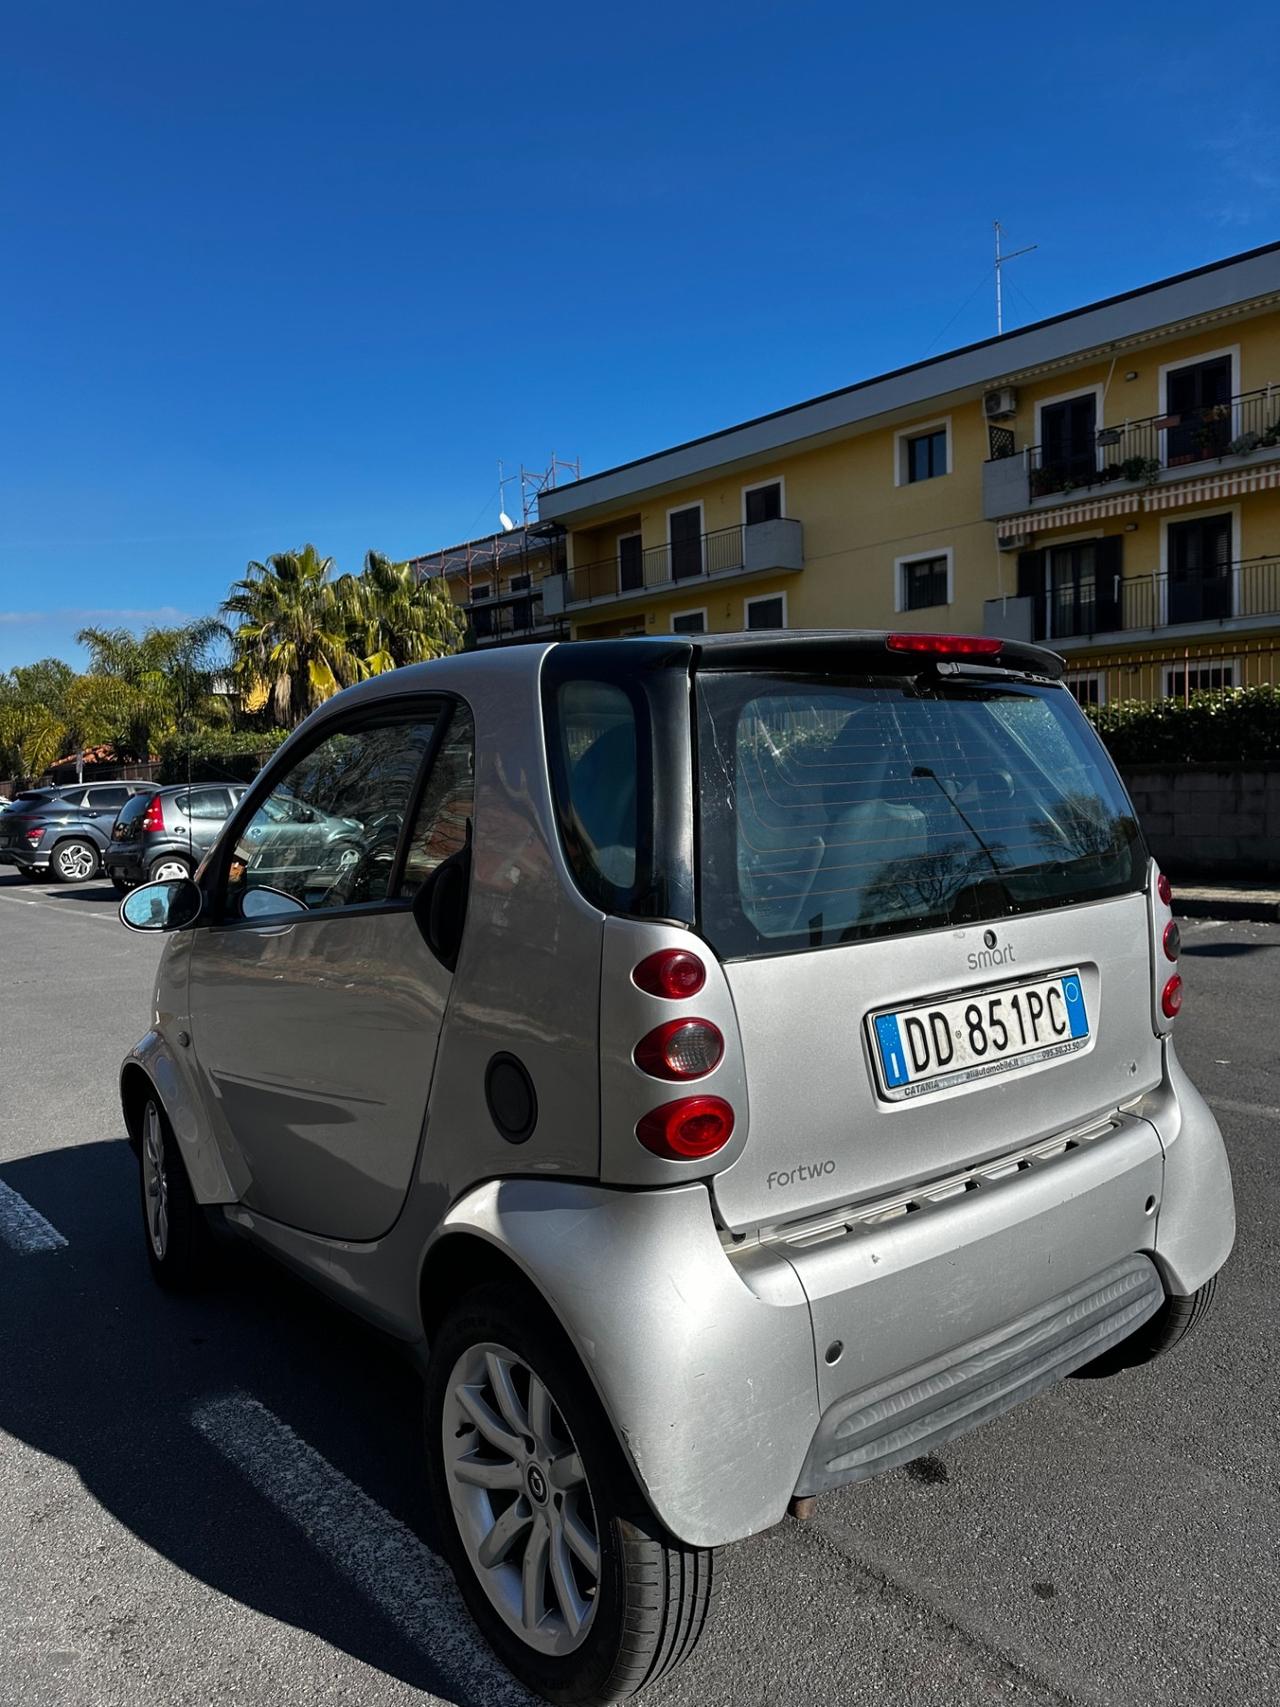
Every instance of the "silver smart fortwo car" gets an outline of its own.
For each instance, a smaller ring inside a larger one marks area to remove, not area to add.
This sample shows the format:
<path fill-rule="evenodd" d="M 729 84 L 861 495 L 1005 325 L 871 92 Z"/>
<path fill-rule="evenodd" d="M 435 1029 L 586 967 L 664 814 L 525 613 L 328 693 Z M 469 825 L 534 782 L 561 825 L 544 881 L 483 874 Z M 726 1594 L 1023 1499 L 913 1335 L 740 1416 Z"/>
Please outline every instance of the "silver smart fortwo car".
<path fill-rule="evenodd" d="M 985 638 L 833 632 L 697 636 L 524 646 L 402 669 L 340 694 L 293 734 L 245 797 L 195 878 L 139 887 L 120 909 L 131 927 L 174 932 L 160 969 L 151 1028 L 123 1064 L 122 1103 L 139 1162 L 147 1252 L 162 1284 L 190 1283 L 216 1217 L 426 1355 L 426 1464 L 450 1561 L 477 1623 L 515 1674 L 556 1703 L 610 1703 L 660 1676 L 694 1649 L 712 1604 L 716 1548 L 771 1525 L 815 1496 L 912 1460 L 1073 1372 L 1119 1370 L 1171 1347 L 1202 1314 L 1235 1232 L 1229 1171 L 1216 1123 L 1176 1060 L 1178 927 L 1120 781 L 1045 650 Z"/>

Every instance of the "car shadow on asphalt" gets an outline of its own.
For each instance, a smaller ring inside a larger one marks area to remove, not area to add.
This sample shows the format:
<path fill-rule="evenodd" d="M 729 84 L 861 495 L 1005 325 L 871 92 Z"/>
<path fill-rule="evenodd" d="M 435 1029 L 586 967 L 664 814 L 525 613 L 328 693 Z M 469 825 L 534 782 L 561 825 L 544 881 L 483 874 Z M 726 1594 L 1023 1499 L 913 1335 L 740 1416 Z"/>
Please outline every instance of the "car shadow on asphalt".
<path fill-rule="evenodd" d="M 44 899 L 59 902 L 83 902 L 94 903 L 100 906 L 104 903 L 118 905 L 121 897 L 111 884 L 94 881 L 82 884 L 52 887 L 44 891 Z"/>
<path fill-rule="evenodd" d="M 259 1494 L 191 1423 L 193 1408 L 230 1392 L 245 1392 L 262 1403 L 359 1488 L 438 1552 L 423 1485 L 419 1376 L 404 1352 L 247 1247 L 219 1239 L 211 1285 L 197 1296 L 171 1297 L 154 1285 L 144 1254 L 135 1160 L 122 1139 L 58 1149 L 2 1164 L 0 1177 L 65 1235 L 67 1248 L 22 1254 L 0 1245 L 0 1429 L 74 1467 L 88 1492 L 145 1544 L 208 1587 L 282 1623 L 310 1632 L 372 1667 L 461 1707 L 486 1707 L 492 1691 L 478 1681 L 474 1693 L 454 1680 L 376 1604 L 357 1590 L 287 1516 Z"/>

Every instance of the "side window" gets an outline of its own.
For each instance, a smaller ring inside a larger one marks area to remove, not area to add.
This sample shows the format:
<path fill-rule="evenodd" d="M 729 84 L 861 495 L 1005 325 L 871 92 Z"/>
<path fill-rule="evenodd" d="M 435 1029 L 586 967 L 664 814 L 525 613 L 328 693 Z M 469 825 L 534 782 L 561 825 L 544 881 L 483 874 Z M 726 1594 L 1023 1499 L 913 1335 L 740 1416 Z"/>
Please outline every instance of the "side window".
<path fill-rule="evenodd" d="M 622 689 L 605 682 L 582 680 L 565 683 L 559 691 L 558 714 L 562 766 L 568 794 L 562 821 L 566 850 L 583 893 L 603 907 L 611 907 L 619 891 L 629 890 L 636 882 L 638 826 L 637 789 L 638 739 L 634 707 Z"/>
<path fill-rule="evenodd" d="M 386 899 L 400 835 L 420 766 L 431 739 L 436 708 L 414 718 L 331 733 L 288 770 L 242 828 L 229 864 L 226 892 L 229 918 L 242 914 L 249 891 L 265 889 L 278 892 L 309 909 L 330 909 Z M 250 908 L 254 917 L 270 916 L 270 904 L 262 897 Z M 294 911 L 286 901 L 279 910 Z"/>
<path fill-rule="evenodd" d="M 474 728 L 472 714 L 461 704 L 453 711 L 446 735 L 436 755 L 410 835 L 401 888 L 401 894 L 412 897 L 441 862 L 466 846 L 468 824 L 474 812 Z"/>
<path fill-rule="evenodd" d="M 96 811 L 118 810 L 130 797 L 131 792 L 127 787 L 89 789 L 86 803 L 89 809 Z"/>
<path fill-rule="evenodd" d="M 224 789 L 197 789 L 188 796 L 189 804 L 186 808 L 188 814 L 193 820 L 214 821 L 222 821 L 228 814 L 230 807 L 229 797 Z"/>

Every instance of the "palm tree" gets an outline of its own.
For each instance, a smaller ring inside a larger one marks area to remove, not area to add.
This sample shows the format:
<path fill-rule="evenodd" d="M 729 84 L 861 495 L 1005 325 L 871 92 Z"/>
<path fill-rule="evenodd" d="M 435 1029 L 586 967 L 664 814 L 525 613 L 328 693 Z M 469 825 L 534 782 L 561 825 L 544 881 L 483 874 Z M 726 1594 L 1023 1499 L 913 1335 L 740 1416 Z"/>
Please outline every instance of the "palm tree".
<path fill-rule="evenodd" d="M 67 698 L 76 679 L 74 670 L 60 660 L 49 658 L 0 674 L 0 766 L 20 785 L 36 780 L 62 753 L 71 723 L 67 713 Z"/>
<path fill-rule="evenodd" d="M 140 638 L 127 629 L 83 628 L 76 639 L 89 650 L 91 671 L 74 698 L 77 706 L 94 724 L 109 726 L 108 738 L 117 749 L 145 761 L 164 738 L 193 733 L 199 726 L 225 718 L 225 704 L 214 695 L 228 631 L 219 620 L 210 616 L 176 628 L 148 628 Z"/>
<path fill-rule="evenodd" d="M 421 579 L 407 562 L 393 562 L 380 552 L 367 552 L 361 576 L 344 575 L 334 588 L 346 624 L 350 647 L 360 660 L 361 674 L 370 675 L 454 653 L 460 648 L 465 630 L 463 616 L 441 578 Z"/>
<path fill-rule="evenodd" d="M 309 543 L 299 550 L 271 555 L 265 563 L 250 561 L 245 578 L 234 583 L 221 610 L 237 620 L 232 635 L 233 673 L 247 700 L 264 693 L 277 722 L 287 727 L 297 723 L 317 705 L 365 672 L 349 642 L 346 621 L 331 580 L 332 558 L 321 557 Z"/>

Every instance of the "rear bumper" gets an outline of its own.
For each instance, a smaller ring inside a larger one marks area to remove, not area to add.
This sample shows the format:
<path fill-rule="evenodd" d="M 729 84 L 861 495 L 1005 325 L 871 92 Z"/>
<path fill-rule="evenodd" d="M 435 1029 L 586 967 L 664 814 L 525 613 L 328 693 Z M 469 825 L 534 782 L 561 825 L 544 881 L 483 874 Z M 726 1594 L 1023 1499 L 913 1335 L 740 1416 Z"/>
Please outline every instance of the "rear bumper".
<path fill-rule="evenodd" d="M 1234 1230 L 1229 1172 L 1215 1121 L 1170 1056 L 1164 1086 L 1134 1111 L 1111 1119 L 1063 1150 L 888 1220 L 830 1226 L 729 1250 L 721 1243 L 704 1186 L 631 1193 L 545 1180 L 495 1181 L 453 1208 L 441 1232 L 466 1227 L 505 1248 L 552 1305 L 577 1348 L 656 1514 L 673 1533 L 694 1546 L 727 1543 L 778 1522 L 791 1499 L 886 1470 L 1001 1413 L 1100 1354 L 1141 1326 L 1168 1294 L 1193 1292 L 1226 1260 Z"/>
<path fill-rule="evenodd" d="M 109 844 L 103 854 L 103 863 L 109 875 L 131 881 L 140 882 L 144 875 L 141 854 L 137 849 L 125 848 L 117 844 Z"/>
<path fill-rule="evenodd" d="M 16 847 L 0 848 L 0 865 L 10 865 L 27 870 L 47 870 L 49 863 L 49 850 L 33 850 Z"/>

